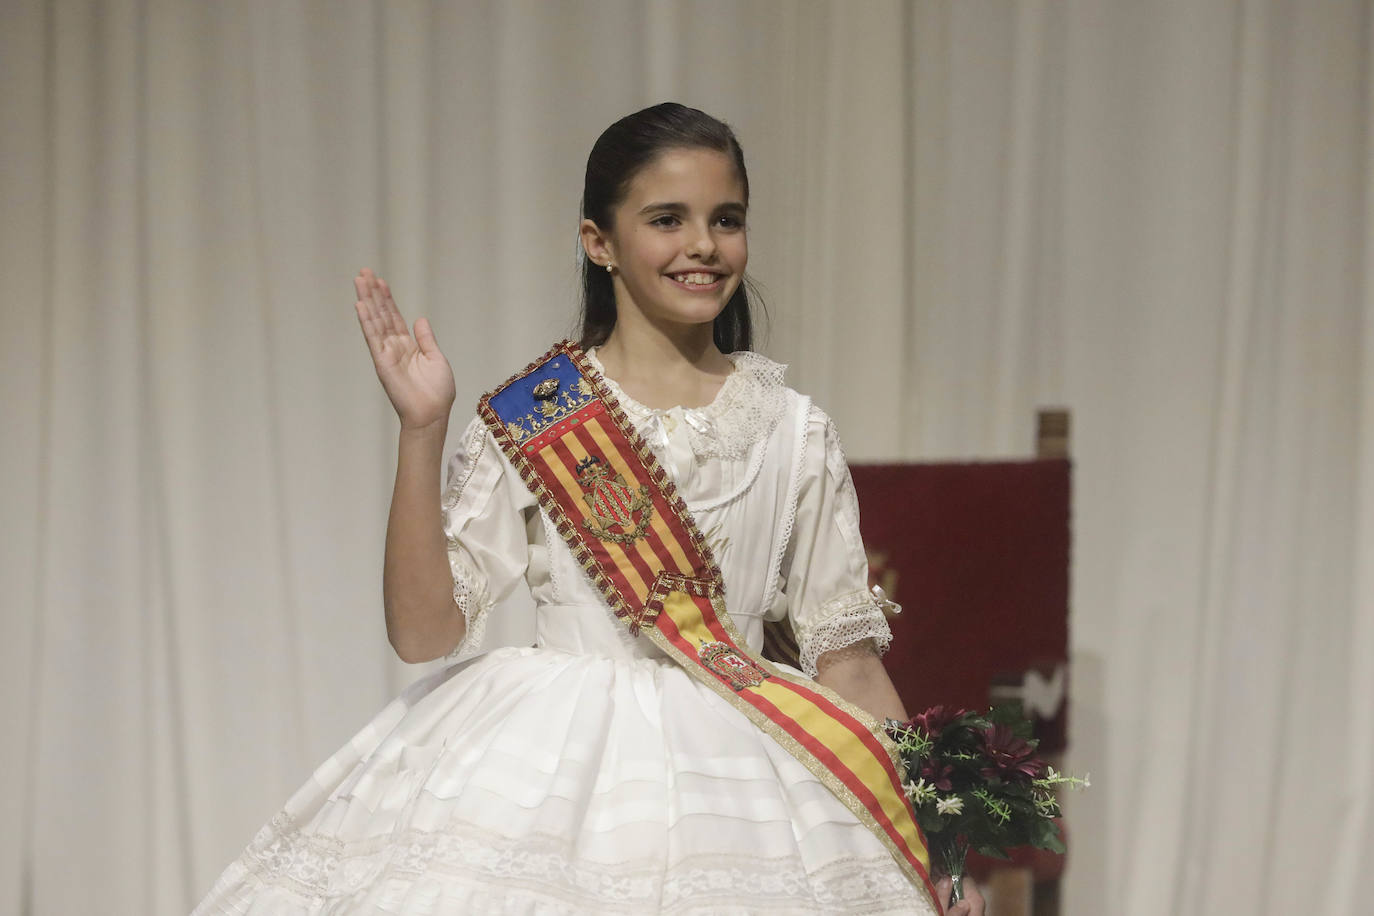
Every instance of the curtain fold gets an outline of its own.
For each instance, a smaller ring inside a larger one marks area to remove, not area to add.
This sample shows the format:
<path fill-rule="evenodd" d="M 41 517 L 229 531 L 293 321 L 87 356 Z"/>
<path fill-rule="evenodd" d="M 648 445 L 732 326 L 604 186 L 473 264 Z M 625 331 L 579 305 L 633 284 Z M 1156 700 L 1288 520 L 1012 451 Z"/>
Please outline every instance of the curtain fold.
<path fill-rule="evenodd" d="M 1360 869 L 1374 847 L 1374 300 L 1371 296 L 1371 5 L 1365 0 L 1167 0 L 776 2 L 325 2 L 194 4 L 157 0 L 12 0 L 1 28 L 0 265 L 7 287 L 0 347 L 0 596 L 0 730 L 0 908 L 7 912 L 184 912 L 291 791 L 416 672 L 391 658 L 380 619 L 380 564 L 396 426 L 352 318 L 351 275 L 370 265 L 389 280 L 408 319 L 428 314 L 457 375 L 456 436 L 479 395 L 575 326 L 577 201 L 587 150 L 612 119 L 669 96 L 722 116 L 738 129 L 751 169 L 751 271 L 764 285 L 770 329 L 761 346 L 839 422 L 851 460 L 1027 455 L 1037 405 L 1070 407 L 1076 468 L 1071 768 L 1093 772 L 1093 789 L 1070 798 L 1065 913 L 1361 912 Z M 517 601 L 493 619 L 493 642 L 529 641 L 528 608 Z"/>

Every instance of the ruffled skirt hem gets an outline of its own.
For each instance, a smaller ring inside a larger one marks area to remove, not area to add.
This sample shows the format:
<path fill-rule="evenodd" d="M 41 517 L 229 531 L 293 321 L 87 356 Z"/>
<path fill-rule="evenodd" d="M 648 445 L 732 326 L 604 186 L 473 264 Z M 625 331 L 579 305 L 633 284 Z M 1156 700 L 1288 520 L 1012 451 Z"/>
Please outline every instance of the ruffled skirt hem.
<path fill-rule="evenodd" d="M 658 913 L 931 913 L 925 894 L 908 881 L 884 846 L 819 780 L 734 708 L 666 660 L 614 659 L 543 649 L 503 649 L 446 669 L 411 686 L 318 770 L 219 879 L 193 915 L 277 916 L 281 914 Z"/>

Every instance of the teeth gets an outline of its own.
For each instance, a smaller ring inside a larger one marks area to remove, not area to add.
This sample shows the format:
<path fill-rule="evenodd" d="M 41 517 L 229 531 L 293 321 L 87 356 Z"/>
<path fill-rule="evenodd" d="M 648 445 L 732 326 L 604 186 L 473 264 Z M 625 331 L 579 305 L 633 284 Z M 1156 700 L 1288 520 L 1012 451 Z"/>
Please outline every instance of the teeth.
<path fill-rule="evenodd" d="M 718 279 L 716 274 L 697 272 L 692 273 L 673 275 L 676 280 L 691 285 L 710 285 Z"/>

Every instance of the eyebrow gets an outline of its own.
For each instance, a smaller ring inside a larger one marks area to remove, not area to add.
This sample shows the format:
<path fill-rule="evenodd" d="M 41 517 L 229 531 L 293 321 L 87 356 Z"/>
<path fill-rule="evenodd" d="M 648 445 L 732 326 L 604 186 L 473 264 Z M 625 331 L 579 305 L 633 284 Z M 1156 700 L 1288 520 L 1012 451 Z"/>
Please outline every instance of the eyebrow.
<path fill-rule="evenodd" d="M 679 202 L 653 202 L 643 207 L 639 212 L 641 215 L 657 211 L 679 214 L 686 213 L 688 209 L 686 204 Z M 742 202 L 732 201 L 717 206 L 713 212 L 729 211 L 748 212 L 746 207 Z"/>

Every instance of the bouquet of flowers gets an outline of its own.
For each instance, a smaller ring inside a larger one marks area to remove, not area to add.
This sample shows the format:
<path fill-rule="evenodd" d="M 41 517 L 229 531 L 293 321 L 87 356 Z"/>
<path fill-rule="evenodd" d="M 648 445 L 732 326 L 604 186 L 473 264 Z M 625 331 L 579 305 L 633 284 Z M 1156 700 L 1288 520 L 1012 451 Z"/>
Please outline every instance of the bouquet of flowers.
<path fill-rule="evenodd" d="M 950 904 L 962 899 L 965 856 L 970 848 L 990 857 L 1007 858 L 1007 850 L 1026 845 L 1062 853 L 1065 849 L 1056 819 L 1061 813 L 1055 790 L 1060 786 L 1087 787 L 1090 781 L 1059 773 L 1035 756 L 1038 740 L 1031 738 L 1031 724 L 1016 706 L 997 707 L 985 713 L 935 706 L 904 723 L 888 720 L 887 731 L 898 746 L 905 778 L 904 788 L 936 860 L 954 882 Z"/>

